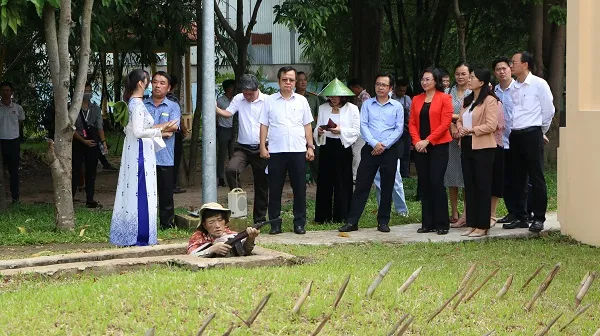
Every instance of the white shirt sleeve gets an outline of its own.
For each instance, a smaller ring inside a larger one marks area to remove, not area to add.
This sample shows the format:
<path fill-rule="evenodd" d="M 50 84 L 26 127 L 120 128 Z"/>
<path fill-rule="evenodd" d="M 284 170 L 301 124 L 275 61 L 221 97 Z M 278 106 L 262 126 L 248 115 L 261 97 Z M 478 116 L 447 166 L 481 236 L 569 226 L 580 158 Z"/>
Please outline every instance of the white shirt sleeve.
<path fill-rule="evenodd" d="M 136 138 L 148 138 L 161 137 L 161 133 L 160 129 L 156 128 L 152 128 L 144 129 L 143 125 L 144 121 L 144 117 L 145 107 L 142 105 L 135 104 L 131 112 L 130 119 L 129 124 L 130 122 L 132 128 L 132 132 Z"/>
<path fill-rule="evenodd" d="M 325 134 L 319 135 L 318 133 L 318 129 L 321 125 L 325 125 L 326 124 L 325 119 L 326 115 L 328 117 L 329 113 L 327 111 L 327 107 L 319 106 L 318 112 L 317 123 L 317 124 L 313 132 L 313 136 L 315 143 L 316 146 L 320 146 L 325 144 L 326 142 L 326 136 Z"/>
<path fill-rule="evenodd" d="M 269 126 L 269 118 L 270 102 L 270 98 L 266 98 L 263 105 L 260 115 L 259 119 L 259 123 L 266 126 Z"/>
<path fill-rule="evenodd" d="M 23 109 L 22 106 L 18 105 L 18 120 L 20 121 L 24 121 L 25 119 L 25 114 Z"/>
<path fill-rule="evenodd" d="M 233 114 L 235 114 L 239 111 L 239 107 L 240 99 L 238 99 L 238 95 L 236 95 L 231 101 L 227 108 L 225 110 Z"/>
<path fill-rule="evenodd" d="M 551 123 L 555 113 L 555 108 L 553 104 L 553 96 L 550 88 L 548 84 L 545 80 L 540 80 L 537 87 L 540 101 L 540 105 L 542 114 L 542 130 L 544 134 L 549 130 Z"/>

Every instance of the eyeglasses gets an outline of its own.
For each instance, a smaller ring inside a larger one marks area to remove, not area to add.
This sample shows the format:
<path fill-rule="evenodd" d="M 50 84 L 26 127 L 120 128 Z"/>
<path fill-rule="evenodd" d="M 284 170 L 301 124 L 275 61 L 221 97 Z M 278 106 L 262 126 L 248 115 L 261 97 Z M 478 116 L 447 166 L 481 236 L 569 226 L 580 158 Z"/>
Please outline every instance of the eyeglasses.
<path fill-rule="evenodd" d="M 421 81 L 423 83 L 427 83 L 435 80 L 432 78 L 422 78 Z"/>
<path fill-rule="evenodd" d="M 376 82 L 375 85 L 377 87 L 383 87 L 381 88 L 389 87 L 390 85 L 386 83 Z"/>
<path fill-rule="evenodd" d="M 288 83 L 292 83 L 296 81 L 295 79 L 287 78 L 282 78 L 281 81 Z"/>

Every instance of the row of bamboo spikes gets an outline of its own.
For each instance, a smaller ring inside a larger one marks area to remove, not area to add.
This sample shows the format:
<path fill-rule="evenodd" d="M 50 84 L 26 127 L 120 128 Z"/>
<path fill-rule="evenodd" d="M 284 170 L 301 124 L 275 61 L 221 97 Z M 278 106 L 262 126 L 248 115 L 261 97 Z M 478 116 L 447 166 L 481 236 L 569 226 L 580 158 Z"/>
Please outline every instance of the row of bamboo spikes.
<path fill-rule="evenodd" d="M 460 303 L 469 301 L 500 271 L 499 267 L 492 271 L 476 288 L 469 292 L 474 283 L 474 275 L 478 264 L 474 263 L 469 269 L 453 295 L 427 319 L 427 323 L 431 322 L 438 315 L 458 297 L 451 309 L 456 310 Z M 597 272 L 588 272 L 579 284 L 575 297 L 575 315 L 560 329 L 561 333 L 582 314 L 591 307 L 591 303 L 581 307 L 581 302 L 598 276 Z M 531 311 L 535 302 L 548 288 L 560 269 L 562 263 L 558 263 L 552 269 L 537 289 L 533 296 L 525 305 L 525 311 Z M 345 292 L 351 277 L 348 275 L 339 290 L 333 304 L 332 312 L 326 315 L 310 336 L 317 336 L 329 320 L 339 304 Z M 405 314 L 395 323 L 387 334 L 389 336 L 402 336 L 414 320 L 413 316 Z M 253 310 L 247 320 L 234 313 L 247 327 L 251 326 L 268 302 L 273 293 L 268 293 Z M 381 269 L 372 283 L 367 289 L 366 296 L 370 298 L 390 270 L 393 262 L 389 262 Z M 298 314 L 302 306 L 310 294 L 314 281 L 310 281 L 294 305 L 291 313 Z M 423 267 L 421 266 L 411 274 L 399 289 L 400 294 L 406 292 L 422 271 Z M 507 279 L 502 287 L 496 295 L 497 300 L 501 298 L 511 289 L 513 281 L 512 273 Z M 535 335 L 540 336 L 546 335 L 563 314 L 561 313 L 549 322 L 541 332 Z M 196 336 L 201 336 L 216 315 L 214 312 L 206 318 Z M 534 280 L 544 267 L 542 264 L 525 282 L 521 288 L 522 291 Z M 237 324 L 231 326 L 223 336 L 227 336 L 242 325 Z M 144 336 L 153 336 L 156 328 L 150 328 Z M 496 332 L 492 330 L 483 336 L 492 335 Z M 593 336 L 600 336 L 599 328 Z"/>

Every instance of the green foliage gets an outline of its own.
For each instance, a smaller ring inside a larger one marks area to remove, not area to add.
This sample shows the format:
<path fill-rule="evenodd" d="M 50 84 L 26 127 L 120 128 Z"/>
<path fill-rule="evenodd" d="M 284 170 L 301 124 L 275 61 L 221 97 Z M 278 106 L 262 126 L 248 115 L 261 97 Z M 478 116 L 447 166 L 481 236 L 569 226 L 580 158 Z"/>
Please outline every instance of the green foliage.
<path fill-rule="evenodd" d="M 549 21 L 558 25 L 566 25 L 567 21 L 567 9 L 565 6 L 557 5 L 552 5 L 548 11 Z"/>

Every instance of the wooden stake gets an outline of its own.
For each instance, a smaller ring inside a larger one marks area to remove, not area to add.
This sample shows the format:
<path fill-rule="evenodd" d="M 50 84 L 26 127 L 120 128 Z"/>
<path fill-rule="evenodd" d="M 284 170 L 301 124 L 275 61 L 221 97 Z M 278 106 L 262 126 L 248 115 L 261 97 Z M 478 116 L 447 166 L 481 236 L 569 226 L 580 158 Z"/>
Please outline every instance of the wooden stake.
<path fill-rule="evenodd" d="M 497 292 L 496 298 L 499 299 L 503 297 L 507 292 L 510 288 L 512 284 L 513 280 L 513 275 L 511 274 L 507 279 L 504 285 L 498 293 Z"/>
<path fill-rule="evenodd" d="M 495 332 L 495 330 L 493 330 L 489 332 L 484 335 L 485 336 L 490 336 L 494 334 Z"/>
<path fill-rule="evenodd" d="M 521 290 L 525 289 L 534 278 L 538 275 L 545 265 L 546 264 L 541 264 L 536 270 L 526 281 L 521 288 Z"/>
<path fill-rule="evenodd" d="M 574 316 L 558 331 L 562 332 L 564 330 L 573 322 L 582 314 L 592 306 L 593 305 L 589 304 L 585 306 L 578 310 Z"/>
<path fill-rule="evenodd" d="M 600 336 L 600 327 L 594 334 L 593 336 Z"/>
<path fill-rule="evenodd" d="M 533 305 L 538 298 L 545 292 L 560 269 L 561 265 L 561 263 L 557 263 L 539 287 L 533 296 L 531 300 L 527 303 L 525 307 L 526 311 L 530 311 L 533 306 Z"/>
<path fill-rule="evenodd" d="M 397 333 L 396 332 L 408 316 L 408 314 L 404 314 L 399 321 L 393 325 L 391 330 L 387 333 L 387 336 L 393 336 Z"/>
<path fill-rule="evenodd" d="M 311 335 L 311 336 L 315 336 L 319 334 L 323 328 L 330 318 L 332 314 L 331 312 L 330 314 L 328 314 L 313 332 Z"/>
<path fill-rule="evenodd" d="M 333 305 L 333 310 L 335 310 L 339 304 L 344 294 L 351 277 L 349 274 L 346 279 L 338 291 L 336 298 Z"/>
<path fill-rule="evenodd" d="M 590 272 L 587 272 L 584 277 L 581 281 L 575 293 L 576 296 L 584 285 L 587 279 L 590 275 Z"/>
<path fill-rule="evenodd" d="M 406 332 L 413 321 L 414 319 L 415 318 L 411 316 L 408 320 L 400 329 L 396 335 L 397 336 L 401 336 Z"/>
<path fill-rule="evenodd" d="M 575 309 L 577 309 L 580 305 L 583 299 L 587 293 L 590 287 L 594 281 L 598 273 L 594 272 L 589 275 L 584 284 L 581 288 L 575 299 Z"/>
<path fill-rule="evenodd" d="M 404 293 L 416 279 L 419 275 L 422 270 L 423 267 L 421 266 L 414 272 L 412 274 L 399 289 L 400 293 Z"/>
<path fill-rule="evenodd" d="M 145 336 L 154 336 L 155 334 L 155 327 L 152 327 L 152 328 L 146 331 Z"/>
<path fill-rule="evenodd" d="M 471 278 L 468 282 L 464 287 L 463 289 L 464 289 L 458 298 L 455 302 L 453 306 L 453 311 L 457 309 L 461 302 L 464 302 L 464 298 L 468 293 L 469 290 L 472 286 L 476 278 Z"/>
<path fill-rule="evenodd" d="M 214 318 L 216 315 L 216 313 L 213 313 L 210 315 L 205 319 L 196 336 L 201 336 L 207 327 Z"/>
<path fill-rule="evenodd" d="M 461 282 L 458 287 L 458 289 L 462 288 L 467 285 L 467 284 L 471 278 L 476 269 L 477 265 L 477 263 L 473 263 L 465 275 L 465 276 Z"/>
<path fill-rule="evenodd" d="M 559 314 L 559 315 L 555 317 L 539 334 L 535 335 L 537 336 L 541 336 L 546 335 L 551 328 L 562 315 L 562 313 Z"/>
<path fill-rule="evenodd" d="M 464 290 L 464 288 L 459 288 L 452 296 L 452 297 L 447 300 L 427 321 L 427 323 L 431 322 L 437 315 L 443 311 L 454 298 Z"/>
<path fill-rule="evenodd" d="M 233 330 L 237 328 L 237 326 L 236 325 L 232 325 L 223 335 L 224 336 L 229 336 L 231 334 Z"/>
<path fill-rule="evenodd" d="M 464 301 L 467 302 L 476 295 L 481 288 L 493 277 L 497 274 L 500 269 L 501 268 L 498 268 L 488 275 L 488 276 L 471 294 L 466 297 Z"/>
<path fill-rule="evenodd" d="M 367 291 L 366 296 L 370 298 L 375 290 L 379 285 L 383 279 L 387 274 L 392 264 L 391 260 L 390 262 L 383 267 L 379 272 L 377 276 L 369 287 Z"/>
<path fill-rule="evenodd" d="M 306 287 L 293 308 L 292 313 L 294 314 L 298 314 L 300 310 L 301 307 L 309 295 L 312 287 L 313 282 L 312 279 Z"/>
<path fill-rule="evenodd" d="M 249 318 L 245 321 L 246 327 L 250 327 L 255 320 L 266 305 L 271 297 L 272 293 L 270 293 L 265 296 L 253 311 Z"/>

